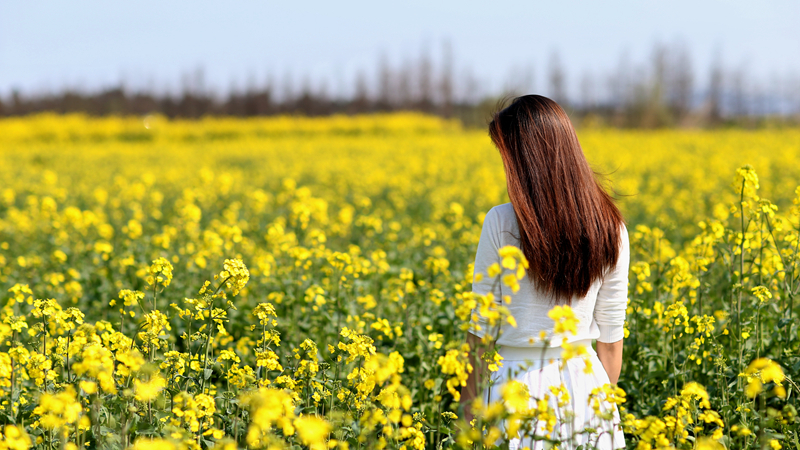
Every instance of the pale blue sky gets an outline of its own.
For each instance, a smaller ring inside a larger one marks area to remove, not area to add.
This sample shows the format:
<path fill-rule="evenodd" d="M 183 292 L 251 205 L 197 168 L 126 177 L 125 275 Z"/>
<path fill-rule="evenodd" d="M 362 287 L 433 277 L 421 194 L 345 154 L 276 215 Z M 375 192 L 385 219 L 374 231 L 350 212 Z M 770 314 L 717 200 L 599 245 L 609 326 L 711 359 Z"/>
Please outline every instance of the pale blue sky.
<path fill-rule="evenodd" d="M 381 51 L 395 64 L 406 58 L 416 58 L 423 47 L 429 47 L 435 60 L 446 38 L 452 43 L 457 74 L 471 67 L 483 91 L 498 90 L 513 71 L 533 66 L 535 87 L 539 90 L 546 88 L 545 73 L 551 52 L 558 50 L 572 90 L 583 71 L 605 73 L 616 67 L 624 50 L 634 64 L 647 61 L 654 42 L 683 42 L 690 49 L 698 81 L 704 83 L 715 49 L 719 49 L 726 66 L 747 67 L 750 74 L 766 82 L 774 75 L 781 77 L 800 73 L 800 2 L 787 0 L 758 2 L 709 0 L 682 1 L 615 0 L 599 1 L 511 1 L 479 2 L 460 0 L 383 2 L 369 1 L 212 1 L 144 0 L 124 2 L 91 0 L 57 1 L 3 0 L 0 4 L 0 95 L 6 95 L 15 87 L 26 93 L 68 87 L 93 90 L 124 80 L 127 86 L 178 89 L 182 75 L 203 66 L 207 87 L 221 91 L 246 85 L 249 79 L 261 84 L 271 73 L 279 83 L 288 73 L 298 80 L 308 77 L 314 84 L 327 77 L 329 92 L 350 88 L 356 72 L 363 69 L 371 78 Z"/>

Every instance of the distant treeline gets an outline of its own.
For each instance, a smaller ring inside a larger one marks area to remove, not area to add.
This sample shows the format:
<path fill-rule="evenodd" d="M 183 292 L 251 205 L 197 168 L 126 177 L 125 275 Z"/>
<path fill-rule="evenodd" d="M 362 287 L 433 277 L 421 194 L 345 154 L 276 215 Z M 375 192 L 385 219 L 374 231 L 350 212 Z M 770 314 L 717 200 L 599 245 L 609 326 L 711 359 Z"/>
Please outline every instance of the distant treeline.
<path fill-rule="evenodd" d="M 701 82 L 696 81 L 688 49 L 680 44 L 655 44 L 649 61 L 635 66 L 623 53 L 616 68 L 609 74 L 584 73 L 574 79 L 567 74 L 557 53 L 552 53 L 547 68 L 544 88 L 536 88 L 533 65 L 512 71 L 501 94 L 490 94 L 480 89 L 480 84 L 470 70 L 455 71 L 450 45 L 445 42 L 437 65 L 426 49 L 416 58 L 392 67 L 385 57 L 380 59 L 371 80 L 364 72 L 358 74 L 348 95 L 332 95 L 327 92 L 328 81 L 324 80 L 316 87 L 305 81 L 300 89 L 294 89 L 293 79 L 286 78 L 279 87 L 271 78 L 260 85 L 253 83 L 243 91 L 234 90 L 222 97 L 204 88 L 202 70 L 184 77 L 180 94 L 163 94 L 127 89 L 121 86 L 90 93 L 67 90 L 57 93 L 24 95 L 17 91 L 0 100 L 0 116 L 16 116 L 48 111 L 60 113 L 83 112 L 94 115 L 138 115 L 160 113 L 172 118 L 196 118 L 209 115 L 250 116 L 293 114 L 313 116 L 337 114 L 356 114 L 411 110 L 461 119 L 467 126 L 484 126 L 491 114 L 503 100 L 524 93 L 541 93 L 559 102 L 579 124 L 650 128 L 667 127 L 751 126 L 800 123 L 800 79 L 787 77 L 760 84 L 748 77 L 744 69 L 725 68 L 717 57 L 710 69 L 708 79 Z"/>

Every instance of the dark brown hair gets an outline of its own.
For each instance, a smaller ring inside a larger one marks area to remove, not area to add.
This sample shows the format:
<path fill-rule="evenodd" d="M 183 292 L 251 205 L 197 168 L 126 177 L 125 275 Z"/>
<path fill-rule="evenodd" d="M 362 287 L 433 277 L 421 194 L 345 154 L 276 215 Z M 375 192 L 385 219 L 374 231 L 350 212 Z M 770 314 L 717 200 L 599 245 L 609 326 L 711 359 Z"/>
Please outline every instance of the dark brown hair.
<path fill-rule="evenodd" d="M 594 280 L 603 276 L 605 270 L 615 265 L 619 256 L 620 235 L 623 218 L 613 200 L 599 182 L 584 155 L 569 117 L 557 103 L 540 95 L 519 96 L 507 107 L 496 113 L 489 125 L 489 133 L 502 158 L 506 174 L 508 194 L 519 225 L 520 247 L 529 262 L 528 275 L 531 281 L 535 280 L 540 290 L 557 302 L 565 301 L 569 305 L 574 296 L 586 296 Z"/>

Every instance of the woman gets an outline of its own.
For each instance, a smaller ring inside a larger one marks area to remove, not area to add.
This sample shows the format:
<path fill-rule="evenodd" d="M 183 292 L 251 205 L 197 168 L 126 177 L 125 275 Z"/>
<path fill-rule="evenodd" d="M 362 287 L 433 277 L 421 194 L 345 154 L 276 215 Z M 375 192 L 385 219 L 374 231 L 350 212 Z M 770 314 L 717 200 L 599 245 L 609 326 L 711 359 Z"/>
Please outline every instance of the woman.
<path fill-rule="evenodd" d="M 474 264 L 474 272 L 484 274 L 482 279 L 474 278 L 473 291 L 480 294 L 492 292 L 498 304 L 503 295 L 511 295 L 509 310 L 517 323 L 516 328 L 503 324 L 496 342 L 503 365 L 492 377 L 497 382 L 482 392 L 484 402 L 501 399 L 502 383 L 511 377 L 526 384 L 533 398 L 543 398 L 551 386 L 564 385 L 569 393 L 569 405 L 557 412 L 558 421 L 550 438 L 568 440 L 558 449 L 573 448 L 584 443 L 607 449 L 624 447 L 624 437 L 619 426 L 619 413 L 614 404 L 603 404 L 613 412 L 613 420 L 600 420 L 588 401 L 591 390 L 607 383 L 616 384 L 621 367 L 629 260 L 628 235 L 620 211 L 596 179 L 583 153 L 569 118 L 556 102 L 538 94 L 517 97 L 509 106 L 495 114 L 489 126 L 489 133 L 503 160 L 510 203 L 494 206 L 485 217 Z M 512 244 L 521 249 L 530 264 L 517 293 L 486 275 L 488 266 L 498 261 L 498 248 Z M 569 304 L 578 320 L 577 333 L 567 337 L 570 344 L 586 346 L 588 356 L 561 361 L 561 337 L 552 335 L 554 323 L 547 313 L 556 304 Z M 473 358 L 473 369 L 461 398 L 467 420 L 472 418 L 470 405 L 477 393 L 478 379 L 489 373 L 478 373 L 479 366 Z M 476 349 L 488 326 L 476 309 L 472 315 L 478 319 L 467 339 L 472 349 Z M 510 438 L 510 448 L 543 448 L 544 441 L 528 439 Z M 557 410 L 558 400 L 550 393 L 549 403 Z M 541 331 L 548 332 L 552 339 L 540 340 Z M 591 364 L 591 373 L 584 371 L 586 360 Z M 584 432 L 584 428 L 596 428 L 598 433 Z M 596 351 L 591 347 L 592 340 L 597 340 Z M 564 416 L 564 408 L 573 413 Z"/>

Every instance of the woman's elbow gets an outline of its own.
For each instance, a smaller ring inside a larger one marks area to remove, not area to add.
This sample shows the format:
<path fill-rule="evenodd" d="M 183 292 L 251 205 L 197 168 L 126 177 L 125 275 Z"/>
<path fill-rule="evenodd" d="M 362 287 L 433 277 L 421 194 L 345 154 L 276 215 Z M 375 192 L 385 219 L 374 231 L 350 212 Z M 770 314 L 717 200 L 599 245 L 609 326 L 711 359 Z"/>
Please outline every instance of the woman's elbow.
<path fill-rule="evenodd" d="M 623 338 L 615 342 L 608 343 L 597 341 L 597 352 L 598 358 L 601 362 L 609 378 L 609 381 L 613 384 L 617 383 L 621 370 L 623 347 Z"/>

